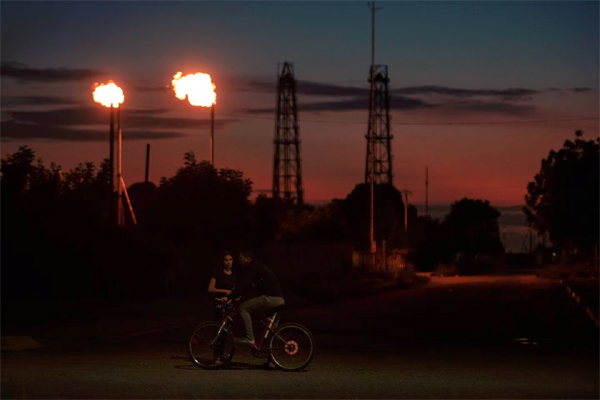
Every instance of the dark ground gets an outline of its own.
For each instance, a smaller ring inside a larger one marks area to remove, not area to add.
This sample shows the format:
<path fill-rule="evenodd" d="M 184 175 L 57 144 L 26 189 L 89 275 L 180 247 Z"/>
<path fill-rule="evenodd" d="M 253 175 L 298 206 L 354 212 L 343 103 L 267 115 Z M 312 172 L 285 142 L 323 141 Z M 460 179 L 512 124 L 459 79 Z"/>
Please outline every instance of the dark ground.
<path fill-rule="evenodd" d="M 303 323 L 313 331 L 318 345 L 317 355 L 307 371 L 295 373 L 256 370 L 252 367 L 262 362 L 243 350 L 238 351 L 231 369 L 205 372 L 192 365 L 186 355 L 186 344 L 196 319 L 209 316 L 207 309 L 175 300 L 120 308 L 120 316 L 99 318 L 92 324 L 83 319 L 77 324 L 66 321 L 29 327 L 31 336 L 46 346 L 38 349 L 2 353 L 2 398 L 476 398 L 599 398 L 598 328 L 560 283 L 528 275 L 511 274 L 468 277 L 436 277 L 426 286 L 400 290 L 381 289 L 381 293 L 335 304 L 288 309 L 281 319 Z M 3 340 L 7 337 L 3 323 Z"/>

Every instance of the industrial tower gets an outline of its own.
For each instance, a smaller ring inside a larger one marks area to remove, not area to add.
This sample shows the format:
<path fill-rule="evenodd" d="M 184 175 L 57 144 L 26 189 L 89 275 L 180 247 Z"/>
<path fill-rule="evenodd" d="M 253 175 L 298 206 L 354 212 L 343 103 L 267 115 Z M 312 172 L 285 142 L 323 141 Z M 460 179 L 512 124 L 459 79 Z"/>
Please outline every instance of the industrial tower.
<path fill-rule="evenodd" d="M 367 152 L 365 172 L 365 183 L 370 183 L 371 175 L 371 166 L 374 166 L 374 183 L 379 184 L 384 183 L 393 184 L 393 176 L 391 146 L 390 124 L 389 107 L 390 97 L 388 93 L 388 70 L 386 65 L 374 65 L 372 73 L 373 78 L 370 102 L 368 132 L 366 136 L 367 142 Z M 371 136 L 374 140 L 373 146 L 371 146 Z M 371 158 L 374 152 L 374 159 Z"/>
<path fill-rule="evenodd" d="M 281 198 L 287 201 L 292 201 L 299 205 L 303 204 L 303 193 L 301 167 L 300 145 L 297 110 L 296 93 L 296 82 L 292 63 L 284 62 L 282 69 L 278 63 L 278 93 L 275 138 L 274 142 L 275 146 L 273 174 L 273 198 Z"/>

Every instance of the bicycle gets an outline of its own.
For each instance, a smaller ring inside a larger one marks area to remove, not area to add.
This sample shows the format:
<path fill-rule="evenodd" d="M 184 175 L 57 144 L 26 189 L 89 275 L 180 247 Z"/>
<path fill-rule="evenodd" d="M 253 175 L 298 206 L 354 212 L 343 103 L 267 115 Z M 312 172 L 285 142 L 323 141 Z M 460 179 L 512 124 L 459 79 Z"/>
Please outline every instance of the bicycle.
<path fill-rule="evenodd" d="M 311 362 L 314 356 L 315 342 L 313 335 L 306 327 L 297 323 L 287 323 L 275 328 L 281 306 L 269 312 L 261 322 L 265 327 L 257 342 L 256 348 L 251 349 L 253 356 L 257 358 L 266 358 L 278 368 L 285 371 L 299 371 L 305 369 Z M 198 366 L 204 369 L 216 369 L 220 367 L 214 365 L 214 360 L 218 358 L 225 362 L 230 362 L 235 352 L 235 340 L 230 327 L 237 314 L 237 308 L 232 300 L 224 301 L 224 315 L 220 323 L 214 322 L 205 322 L 198 325 L 195 329 L 189 341 L 189 354 L 193 362 Z"/>

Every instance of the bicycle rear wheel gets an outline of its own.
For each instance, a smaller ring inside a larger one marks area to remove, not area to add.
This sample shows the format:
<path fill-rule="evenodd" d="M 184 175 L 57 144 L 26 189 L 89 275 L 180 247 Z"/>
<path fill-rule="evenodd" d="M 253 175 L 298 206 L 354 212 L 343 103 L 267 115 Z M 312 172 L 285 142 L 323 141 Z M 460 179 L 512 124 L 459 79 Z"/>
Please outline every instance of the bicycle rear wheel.
<path fill-rule="evenodd" d="M 193 362 L 200 367 L 207 369 L 215 368 L 214 361 L 217 357 L 225 361 L 229 361 L 233 357 L 234 351 L 234 343 L 232 333 L 225 327 L 218 336 L 220 324 L 210 322 L 200 324 L 196 327 L 189 341 L 189 354 Z"/>
<path fill-rule="evenodd" d="M 270 343 L 270 357 L 273 363 L 281 369 L 288 371 L 298 371 L 306 368 L 313 359 L 315 347 L 315 341 L 313 336 L 307 328 L 297 323 L 289 323 L 280 326 L 272 337 Z"/>

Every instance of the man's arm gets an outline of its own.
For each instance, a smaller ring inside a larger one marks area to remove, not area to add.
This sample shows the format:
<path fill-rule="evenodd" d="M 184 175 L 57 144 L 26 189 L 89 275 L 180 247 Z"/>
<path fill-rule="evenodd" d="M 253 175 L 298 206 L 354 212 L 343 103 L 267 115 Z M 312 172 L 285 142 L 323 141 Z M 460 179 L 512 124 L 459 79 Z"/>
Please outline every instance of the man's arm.
<path fill-rule="evenodd" d="M 237 284 L 232 292 L 227 295 L 228 299 L 234 299 L 240 296 L 245 291 L 250 287 L 255 278 L 256 274 L 256 268 L 253 266 L 249 266 L 250 269 L 243 275 L 241 281 Z"/>

